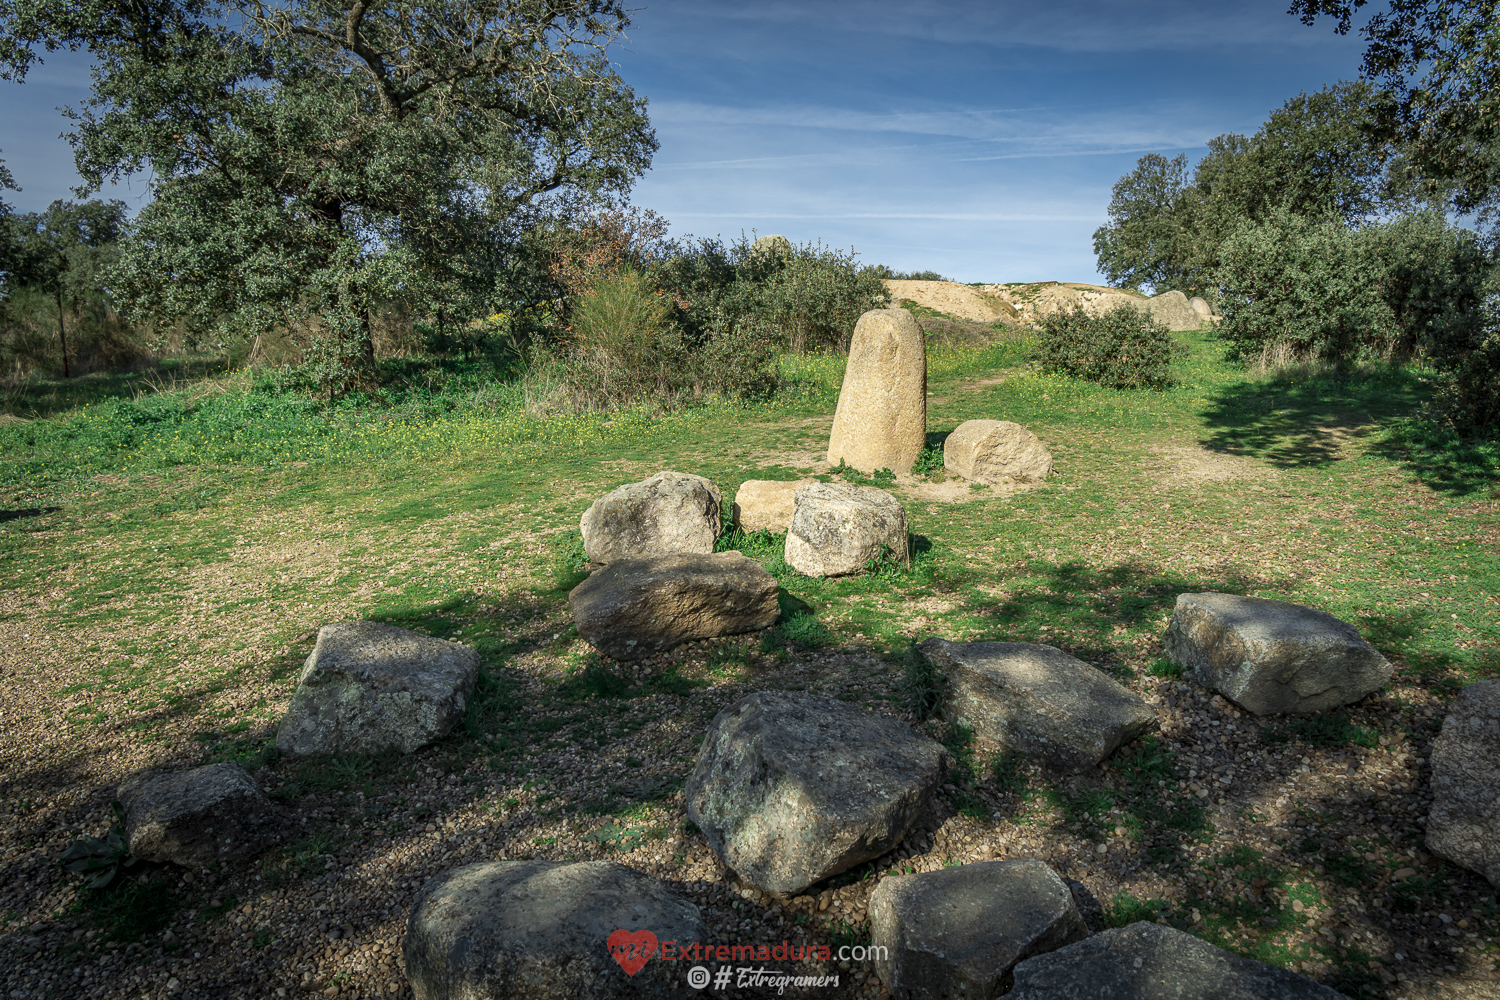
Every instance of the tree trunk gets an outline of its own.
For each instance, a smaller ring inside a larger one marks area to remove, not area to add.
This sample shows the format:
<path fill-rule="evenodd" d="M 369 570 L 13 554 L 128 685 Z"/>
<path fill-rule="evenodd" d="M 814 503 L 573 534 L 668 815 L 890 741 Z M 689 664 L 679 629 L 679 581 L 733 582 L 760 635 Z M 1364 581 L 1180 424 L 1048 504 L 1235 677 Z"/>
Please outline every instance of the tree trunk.
<path fill-rule="evenodd" d="M 62 355 L 63 371 L 65 379 L 70 377 L 65 331 L 63 296 L 59 288 L 56 293 L 56 297 L 58 312 L 59 336 Z"/>

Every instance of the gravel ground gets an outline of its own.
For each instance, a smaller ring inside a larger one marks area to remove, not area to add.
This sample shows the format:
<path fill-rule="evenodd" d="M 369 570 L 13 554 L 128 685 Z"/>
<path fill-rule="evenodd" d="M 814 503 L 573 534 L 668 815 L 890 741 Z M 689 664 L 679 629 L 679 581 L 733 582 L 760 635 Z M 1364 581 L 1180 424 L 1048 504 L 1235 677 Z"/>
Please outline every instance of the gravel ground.
<path fill-rule="evenodd" d="M 1162 713 L 1161 747 L 1174 752 L 1178 772 L 1151 795 L 1204 808 L 1208 824 L 1196 837 L 1163 838 L 1162 832 L 1102 808 L 1086 828 L 1069 822 L 1059 801 L 1127 790 L 1129 775 L 1119 761 L 1041 794 L 1046 778 L 1026 772 L 966 788 L 960 776 L 899 851 L 793 898 L 774 899 L 741 888 L 685 822 L 681 786 L 713 713 L 739 695 L 762 688 L 814 688 L 897 715 L 900 668 L 867 649 L 758 651 L 753 638 L 692 644 L 642 666 L 605 665 L 627 684 L 669 667 L 707 685 L 687 693 L 561 702 L 553 679 L 573 649 L 539 648 L 511 660 L 512 704 L 496 733 L 484 741 L 451 741 L 300 796 L 310 777 L 285 760 L 261 768 L 257 777 L 286 804 L 286 846 L 238 870 L 215 873 L 162 868 L 144 873 L 151 898 L 176 900 L 162 926 L 136 940 L 113 939 L 77 902 L 77 883 L 51 860 L 78 835 L 104 833 L 115 784 L 141 765 L 201 764 L 205 747 L 181 732 L 150 742 L 120 736 L 83 750 L 38 709 L 40 691 L 54 691 L 68 664 L 12 646 L 0 663 L 6 744 L 0 803 L 5 877 L 0 889 L 0 997 L 245 998 L 296 996 L 408 997 L 399 947 L 410 903 L 425 878 L 480 859 L 616 859 L 661 879 L 702 905 L 713 937 L 724 942 L 839 944 L 864 940 L 867 894 L 885 873 L 991 858 L 1042 857 L 1070 881 L 1096 929 L 1122 892 L 1139 901 L 1160 900 L 1152 912 L 1200 932 L 1216 925 L 1226 941 L 1252 942 L 1210 908 L 1289 914 L 1278 940 L 1297 968 L 1315 978 L 1384 999 L 1499 997 L 1496 894 L 1481 878 L 1428 856 L 1419 839 L 1428 800 L 1427 748 L 1441 721 L 1441 704 L 1426 690 L 1401 685 L 1350 710 L 1351 721 L 1380 736 L 1374 747 L 1266 741 L 1261 723 L 1184 681 L 1143 674 L 1160 649 L 1143 648 L 1101 665 L 1142 693 Z M 868 963 L 847 963 L 835 988 L 807 989 L 804 995 L 878 997 L 884 992 Z M 1259 863 L 1296 871 L 1300 895 L 1255 874 L 1255 865 L 1204 864 L 1238 848 L 1260 852 Z M 253 745 L 268 734 L 249 733 L 232 746 Z M 522 738 L 506 738 L 508 724 L 523 725 Z M 268 693 L 247 681 L 246 700 Z"/>

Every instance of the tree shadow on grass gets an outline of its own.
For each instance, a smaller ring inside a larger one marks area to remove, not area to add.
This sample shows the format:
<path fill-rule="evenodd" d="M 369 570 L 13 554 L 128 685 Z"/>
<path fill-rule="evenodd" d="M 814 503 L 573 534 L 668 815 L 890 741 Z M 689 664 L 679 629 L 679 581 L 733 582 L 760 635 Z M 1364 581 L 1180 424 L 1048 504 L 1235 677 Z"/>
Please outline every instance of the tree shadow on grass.
<path fill-rule="evenodd" d="M 1314 468 L 1328 466 L 1344 458 L 1344 446 L 1352 440 L 1366 441 L 1366 452 L 1400 463 L 1423 484 L 1436 491 L 1461 496 L 1492 489 L 1500 479 L 1500 442 L 1465 441 L 1446 429 L 1418 420 L 1419 409 L 1430 393 L 1417 372 L 1411 369 L 1386 367 L 1343 374 L 1332 373 L 1241 382 L 1216 391 L 1202 417 L 1211 433 L 1202 443 L 1209 450 L 1260 458 L 1280 468 Z"/>

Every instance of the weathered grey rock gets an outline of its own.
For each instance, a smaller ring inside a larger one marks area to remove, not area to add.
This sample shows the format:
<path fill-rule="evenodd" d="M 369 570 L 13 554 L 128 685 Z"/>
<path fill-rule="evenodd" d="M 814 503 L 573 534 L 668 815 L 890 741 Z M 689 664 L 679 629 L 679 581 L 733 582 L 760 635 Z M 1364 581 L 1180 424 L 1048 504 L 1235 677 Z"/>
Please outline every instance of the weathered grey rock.
<path fill-rule="evenodd" d="M 721 492 L 715 484 L 700 476 L 663 470 L 641 482 L 622 485 L 596 501 L 583 513 L 580 525 L 585 551 L 591 562 L 606 564 L 623 559 L 652 557 L 674 553 L 712 553 L 721 525 Z"/>
<path fill-rule="evenodd" d="M 1053 647 L 1039 644 L 995 642 L 959 643 L 933 637 L 920 645 L 919 650 L 945 678 L 943 710 L 945 717 L 967 722 L 978 736 L 994 740 L 1007 750 L 1038 759 L 1058 769 L 1076 772 L 1092 768 L 1120 747 L 1157 726 L 1156 714 L 1145 702 L 1102 672 Z"/>
<path fill-rule="evenodd" d="M 1122 928 L 1108 930 L 1071 945 L 1024 960 L 1014 968 L 1014 988 L 1006 1000 L 1347 1000 L 1343 995 L 1299 974 L 1231 954 L 1187 933 L 1150 922 L 1137 922 Z"/>
<path fill-rule="evenodd" d="M 925 342 L 921 329 L 907 309 L 875 309 L 860 316 L 852 337 L 848 360 L 832 426 L 827 458 L 833 466 L 842 462 L 866 474 L 885 468 L 898 473 L 909 472 L 925 445 L 926 419 L 926 369 Z"/>
<path fill-rule="evenodd" d="M 476 681 L 481 660 L 478 653 L 463 645 L 380 623 L 356 621 L 322 627 L 301 676 L 300 682 L 276 735 L 277 748 L 289 756 L 329 753 L 375 753 L 393 747 L 408 753 L 447 734 L 464 717 L 467 697 Z"/>
<path fill-rule="evenodd" d="M 993 484 L 1038 482 L 1050 476 L 1053 466 L 1053 459 L 1046 447 L 1031 431 L 1011 421 L 977 420 L 963 422 L 944 441 L 944 465 L 947 470 L 965 479 Z"/>
<path fill-rule="evenodd" d="M 1195 296 L 1189 300 L 1189 305 L 1198 317 L 1201 323 L 1206 323 L 1212 320 L 1213 315 L 1212 308 L 1206 300 L 1201 297 Z"/>
<path fill-rule="evenodd" d="M 1153 297 L 1147 301 L 1147 306 L 1152 318 L 1172 330 L 1196 330 L 1202 325 L 1202 320 L 1190 304 L 1188 299 L 1182 291 L 1172 290 Z"/>
<path fill-rule="evenodd" d="M 252 775 L 237 763 L 225 762 L 181 771 L 144 774 L 126 781 L 118 790 L 118 797 L 125 811 L 125 839 L 132 855 L 143 860 L 174 863 L 201 870 L 215 861 L 226 863 L 250 857 L 275 841 L 280 824 L 277 812 Z"/>
<path fill-rule="evenodd" d="M 1165 656 L 1191 671 L 1193 679 L 1256 715 L 1316 712 L 1357 701 L 1386 684 L 1392 676 L 1392 665 L 1360 636 L 1352 626 L 1324 612 L 1286 602 L 1221 593 L 1179 594 L 1164 640 Z"/>
<path fill-rule="evenodd" d="M 734 522 L 745 532 L 765 530 L 775 534 L 785 533 L 789 529 L 794 512 L 796 491 L 813 481 L 803 480 L 786 482 L 776 481 L 746 480 L 736 492 L 733 506 Z"/>
<path fill-rule="evenodd" d="M 643 659 L 692 640 L 754 631 L 775 624 L 779 614 L 777 581 L 757 563 L 736 551 L 700 555 L 682 554 L 616 561 L 570 591 L 569 602 L 580 635 L 604 654 L 619 660 Z"/>
<path fill-rule="evenodd" d="M 824 577 L 850 575 L 862 572 L 870 561 L 885 553 L 888 558 L 900 562 L 908 562 L 910 558 L 908 530 L 904 509 L 893 496 L 879 489 L 832 483 L 814 483 L 799 488 L 795 494 L 795 508 L 784 547 L 784 560 L 795 569 L 808 576 Z"/>
<path fill-rule="evenodd" d="M 943 747 L 900 721 L 817 694 L 763 691 L 740 699 L 719 712 L 710 726 L 685 789 L 688 815 L 720 858 L 750 886 L 772 892 L 793 892 L 883 854 L 896 846 L 942 780 L 949 759 Z"/>
<path fill-rule="evenodd" d="M 1426 826 L 1425 842 L 1432 852 L 1483 876 L 1494 886 L 1500 889 L 1500 678 L 1467 685 L 1453 702 L 1431 751 L 1433 801 Z"/>
<path fill-rule="evenodd" d="M 886 949 L 873 962 L 882 981 L 895 1000 L 992 1000 L 1010 986 L 1011 971 L 1017 962 L 1085 938 L 1089 932 L 1067 886 L 1048 865 L 1037 859 L 985 862 L 883 879 L 869 898 L 872 944 Z"/>
<path fill-rule="evenodd" d="M 686 962 L 662 960 L 660 947 L 670 941 L 681 947 L 708 940 L 698 907 L 674 895 L 653 878 L 622 865 L 604 861 L 574 863 L 539 861 L 491 861 L 458 868 L 428 881 L 414 901 L 403 944 L 407 975 L 417 1000 L 572 1000 L 576 998 L 675 997 L 688 995 Z M 632 976 L 612 955 L 610 937 L 617 931 L 650 933 L 636 937 L 643 949 L 654 939 L 656 947 Z"/>

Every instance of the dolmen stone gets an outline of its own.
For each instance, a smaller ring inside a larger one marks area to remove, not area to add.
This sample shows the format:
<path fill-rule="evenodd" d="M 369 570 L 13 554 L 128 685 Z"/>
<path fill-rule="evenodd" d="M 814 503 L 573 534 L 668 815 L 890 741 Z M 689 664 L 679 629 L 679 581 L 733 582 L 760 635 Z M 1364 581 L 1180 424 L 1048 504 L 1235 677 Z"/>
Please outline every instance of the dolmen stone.
<path fill-rule="evenodd" d="M 1464 688 L 1450 707 L 1439 736 L 1433 743 L 1431 754 L 1433 801 L 1426 825 L 1425 842 L 1433 853 L 1483 876 L 1494 886 L 1500 889 L 1500 678 L 1476 682 Z"/>
<path fill-rule="evenodd" d="M 795 494 L 795 508 L 784 546 L 784 559 L 793 568 L 807 576 L 826 577 L 853 575 L 863 572 L 872 561 L 882 557 L 904 563 L 910 560 L 909 532 L 904 507 L 890 494 L 877 488 L 828 483 L 812 483 L 798 489 Z"/>
<path fill-rule="evenodd" d="M 1146 305 L 1152 319 L 1175 331 L 1198 329 L 1202 324 L 1201 318 L 1191 305 L 1186 295 L 1179 290 L 1171 290 L 1155 296 L 1146 301 Z"/>
<path fill-rule="evenodd" d="M 875 967 L 890 994 L 897 1000 L 937 1000 L 998 997 L 1009 987 L 1013 967 L 1022 960 L 1087 938 L 1088 930 L 1068 887 L 1044 861 L 1026 859 L 984 862 L 917 874 L 887 877 L 880 882 L 868 900 L 873 946 L 877 946 Z"/>
<path fill-rule="evenodd" d="M 906 309 L 894 308 L 868 311 L 859 318 L 852 337 L 846 368 L 831 430 L 827 461 L 836 467 L 840 462 L 867 474 L 883 469 L 899 473 L 909 472 L 926 444 L 926 366 L 925 341 L 918 323 Z"/>
<path fill-rule="evenodd" d="M 901 721 L 817 694 L 792 692 L 762 692 L 743 697 L 719 712 L 712 722 L 685 788 L 688 815 L 721 860 L 752 888 L 791 894 L 889 851 L 898 844 L 941 783 L 948 764 L 947 750 Z"/>
<path fill-rule="evenodd" d="M 1389 682 L 1393 666 L 1350 625 L 1322 611 L 1282 601 L 1211 592 L 1179 595 L 1163 642 L 1167 658 L 1189 670 L 1194 680 L 1256 715 L 1312 713 L 1357 701 Z"/>
<path fill-rule="evenodd" d="M 393 747 L 406 754 L 448 734 L 465 714 L 467 698 L 477 678 L 481 656 L 466 646 L 381 623 L 357 621 L 330 625 L 320 629 L 314 649 L 305 664 L 296 692 L 277 732 L 276 745 L 287 756 L 333 753 L 376 753 Z"/>
<path fill-rule="evenodd" d="M 1021 961 L 1014 969 L 1014 986 L 1006 1000 L 1347 1000 L 1344 995 L 1296 973 L 1229 953 L 1191 935 L 1164 925 L 1143 921 L 1098 933 L 1071 945 Z"/>
<path fill-rule="evenodd" d="M 995 741 L 1006 751 L 1018 753 L 1063 771 L 1080 772 L 1096 766 L 1122 746 L 1158 726 L 1155 712 L 1140 698 L 1101 671 L 1049 645 L 1001 642 L 958 643 L 934 637 L 920 644 L 919 651 L 944 677 L 943 717 L 967 723 L 977 736 Z"/>
<path fill-rule="evenodd" d="M 733 519 L 743 533 L 764 530 L 776 534 L 783 534 L 789 529 L 795 509 L 795 495 L 798 489 L 813 481 L 807 480 L 785 482 L 777 481 L 747 480 L 740 485 L 733 502 Z"/>
<path fill-rule="evenodd" d="M 603 654 L 622 661 L 644 659 L 688 641 L 748 632 L 772 626 L 779 616 L 778 585 L 775 578 L 754 561 L 735 551 L 703 555 L 683 554 L 621 560 L 597 572 L 569 592 L 569 603 L 580 635 Z"/>
<path fill-rule="evenodd" d="M 1195 296 L 1189 300 L 1189 305 L 1199 319 L 1201 323 L 1206 323 L 1211 321 L 1213 316 L 1212 308 L 1204 298 Z"/>
<path fill-rule="evenodd" d="M 603 861 L 573 863 L 536 860 L 478 863 L 455 869 L 428 881 L 414 900 L 402 946 L 407 974 L 417 1000 L 572 1000 L 576 998 L 673 997 L 692 995 L 687 986 L 687 963 L 670 959 L 674 951 L 708 939 L 698 907 L 668 891 L 659 881 L 624 865 Z"/>
<path fill-rule="evenodd" d="M 225 762 L 182 771 L 149 773 L 134 777 L 120 786 L 117 794 L 125 813 L 125 841 L 132 855 L 146 861 L 169 862 L 200 870 L 217 861 L 223 863 L 239 861 L 258 853 L 276 840 L 280 823 L 277 811 L 250 773 L 237 763 Z"/>
<path fill-rule="evenodd" d="M 1053 470 L 1053 458 L 1037 436 L 1022 426 L 1011 421 L 977 420 L 963 422 L 944 441 L 944 465 L 949 472 L 968 480 L 992 484 L 1037 482 L 1046 479 Z"/>
<path fill-rule="evenodd" d="M 664 470 L 639 483 L 622 485 L 594 502 L 581 517 L 580 526 L 586 556 L 595 563 L 607 564 L 623 559 L 650 557 L 672 553 L 712 553 L 721 528 L 721 493 L 716 485 L 704 477 Z"/>

